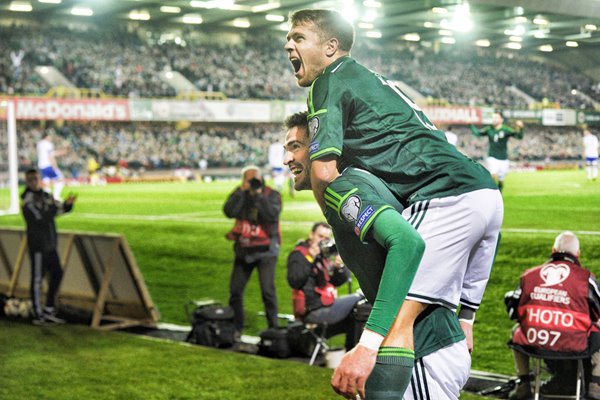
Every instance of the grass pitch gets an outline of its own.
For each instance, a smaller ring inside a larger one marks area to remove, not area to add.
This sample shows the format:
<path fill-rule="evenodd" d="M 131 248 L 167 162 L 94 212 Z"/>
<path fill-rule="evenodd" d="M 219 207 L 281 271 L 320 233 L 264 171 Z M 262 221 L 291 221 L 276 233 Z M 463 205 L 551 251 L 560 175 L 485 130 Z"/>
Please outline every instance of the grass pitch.
<path fill-rule="evenodd" d="M 336 398 L 328 388 L 329 371 L 282 362 L 254 358 L 238 359 L 236 355 L 199 348 L 190 349 L 162 343 L 151 343 L 119 334 L 92 332 L 80 327 L 40 328 L 0 321 L 0 398 L 186 398 L 217 399 Z M 74 213 L 57 219 L 59 229 L 122 233 L 127 237 L 163 321 L 188 324 L 182 306 L 190 299 L 211 298 L 227 303 L 229 277 L 233 255 L 231 243 L 223 237 L 233 223 L 222 215 L 222 204 L 238 181 L 212 183 L 136 184 L 72 188 L 79 196 Z M 504 293 L 515 288 L 522 271 L 545 261 L 550 252 L 554 237 L 562 230 L 573 230 L 579 235 L 582 251 L 582 264 L 600 274 L 600 182 L 587 182 L 583 171 L 553 171 L 529 173 L 512 173 L 507 178 L 504 192 L 505 214 L 501 243 L 490 281 L 475 326 L 474 369 L 513 374 L 512 356 L 505 344 L 509 338 L 513 323 L 507 319 L 503 302 Z M 292 198 L 284 192 L 281 225 L 283 240 L 276 276 L 280 312 L 291 313 L 291 296 L 286 280 L 285 259 L 297 240 L 305 237 L 314 221 L 323 219 L 311 193 L 303 192 Z M 247 334 L 256 334 L 267 326 L 263 317 L 257 316 L 262 307 L 257 279 L 253 276 L 247 288 L 245 298 Z M 21 216 L 0 217 L 1 226 L 24 226 Z M 96 387 L 109 389 L 112 383 L 120 389 L 88 396 Z M 75 392 L 65 368 L 76 374 L 73 382 L 83 386 Z M 107 360 L 106 365 L 87 366 L 93 358 Z M 284 381 L 293 383 L 290 391 L 277 391 Z M 227 380 L 233 389 L 223 392 L 218 383 Z M 150 380 L 140 380 L 136 368 L 148 376 Z M 130 343 L 120 354 L 120 342 Z M 297 373 L 307 379 L 289 379 Z M 258 367 L 261 377 L 253 377 Z"/>

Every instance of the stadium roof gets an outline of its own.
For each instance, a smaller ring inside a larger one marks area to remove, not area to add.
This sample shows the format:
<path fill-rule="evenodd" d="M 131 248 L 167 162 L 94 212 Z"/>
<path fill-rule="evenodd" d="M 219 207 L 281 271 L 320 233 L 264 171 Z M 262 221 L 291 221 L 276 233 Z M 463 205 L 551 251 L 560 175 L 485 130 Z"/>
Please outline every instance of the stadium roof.
<path fill-rule="evenodd" d="M 474 45 L 509 48 L 536 51 L 552 50 L 557 51 L 568 50 L 570 46 L 600 48 L 600 0 L 594 0 L 411 0 L 394 1 L 388 0 L 334 0 L 324 1 L 288 0 L 169 0 L 0 0 L 0 19 L 5 21 L 16 18 L 32 18 L 39 22 L 54 20 L 87 20 L 98 23 L 104 20 L 121 21 L 137 20 L 141 24 L 149 24 L 153 26 L 169 26 L 196 23 L 204 30 L 221 28 L 244 29 L 283 29 L 288 12 L 302 8 L 313 7 L 335 8 L 353 19 L 359 35 L 391 41 L 402 40 L 420 41 L 423 45 L 463 43 Z"/>

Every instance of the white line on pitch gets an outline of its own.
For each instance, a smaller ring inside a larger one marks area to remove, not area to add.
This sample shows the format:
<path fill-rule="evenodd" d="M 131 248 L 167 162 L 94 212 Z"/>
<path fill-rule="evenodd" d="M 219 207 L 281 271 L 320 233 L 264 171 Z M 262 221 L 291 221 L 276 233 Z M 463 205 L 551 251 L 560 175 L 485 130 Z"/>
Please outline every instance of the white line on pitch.
<path fill-rule="evenodd" d="M 214 223 L 227 222 L 232 220 L 224 217 L 212 217 L 220 214 L 220 212 L 200 212 L 198 213 L 170 214 L 168 215 L 139 215 L 117 214 L 77 213 L 78 217 L 107 220 L 118 220 L 122 222 L 123 220 L 152 221 L 170 221 L 174 222 L 207 223 L 207 222 Z M 563 230 L 551 229 L 538 229 L 516 228 L 504 228 L 501 232 L 512 233 L 541 233 L 554 234 L 563 232 Z M 287 225 L 296 225 L 301 224 L 312 225 L 313 221 L 292 221 L 282 220 L 280 224 Z M 579 235 L 589 235 L 596 236 L 600 235 L 600 231 L 573 231 Z"/>
<path fill-rule="evenodd" d="M 514 228 L 506 228 L 501 230 L 502 232 L 519 233 L 560 233 L 565 230 L 545 229 L 536 229 Z M 600 235 L 600 232 L 596 231 L 572 231 L 576 234 L 581 235 Z"/>

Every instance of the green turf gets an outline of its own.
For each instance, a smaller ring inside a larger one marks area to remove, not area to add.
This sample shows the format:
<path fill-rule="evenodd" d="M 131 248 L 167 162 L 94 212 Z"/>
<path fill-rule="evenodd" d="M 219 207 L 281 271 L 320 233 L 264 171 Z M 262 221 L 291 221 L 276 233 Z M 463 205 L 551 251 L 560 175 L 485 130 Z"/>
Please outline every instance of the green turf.
<path fill-rule="evenodd" d="M 58 219 L 59 229 L 123 233 L 130 243 L 154 301 L 160 310 L 164 322 L 186 323 L 183 306 L 189 299 L 213 298 L 227 303 L 232 256 L 231 244 L 223 237 L 233 223 L 222 215 L 221 206 L 236 182 L 193 183 L 112 185 L 105 187 L 83 187 L 70 189 L 80 195 L 73 214 Z M 600 232 L 600 182 L 587 182 L 583 171 L 553 171 L 530 173 L 512 173 L 507 177 L 504 194 L 505 212 L 502 241 L 492 275 L 475 327 L 474 369 L 505 373 L 513 373 L 512 358 L 505 345 L 509 337 L 512 324 L 506 316 L 502 299 L 505 292 L 514 289 L 523 270 L 542 263 L 549 254 L 553 239 L 559 231 L 569 229 L 581 233 L 582 263 L 600 274 L 600 235 L 586 234 L 582 231 Z M 285 192 L 282 219 L 283 244 L 277 271 L 277 283 L 280 312 L 291 313 L 291 297 L 285 274 L 285 260 L 296 240 L 305 237 L 313 221 L 322 219 L 311 194 L 304 191 L 292 200 Z M 262 308 L 257 280 L 254 276 L 246 291 L 247 333 L 256 334 L 266 326 L 264 318 L 257 315 Z M 23 226 L 20 216 L 0 217 L 0 226 Z M 3 325 L 0 330 L 0 340 L 6 340 Z M 308 398 L 326 398 L 316 395 Z"/>

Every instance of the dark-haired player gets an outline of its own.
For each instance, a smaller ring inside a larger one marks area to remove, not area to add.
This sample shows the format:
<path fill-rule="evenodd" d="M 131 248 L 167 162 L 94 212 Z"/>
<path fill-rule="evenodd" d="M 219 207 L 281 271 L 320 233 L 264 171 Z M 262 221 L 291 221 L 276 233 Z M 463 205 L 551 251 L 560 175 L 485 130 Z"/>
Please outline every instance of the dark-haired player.
<path fill-rule="evenodd" d="M 519 139 L 523 139 L 523 122 L 519 120 L 515 123 L 516 127 L 514 129 L 509 126 L 504 124 L 504 119 L 500 111 L 495 111 L 493 117 L 492 126 L 483 127 L 480 131 L 473 125 L 469 126 L 472 132 L 476 137 L 487 137 L 489 141 L 489 145 L 488 156 L 486 160 L 486 164 L 487 168 L 497 183 L 501 192 L 504 185 L 504 179 L 509 169 L 508 151 L 507 149 L 509 137 L 513 137 Z"/>
<path fill-rule="evenodd" d="M 354 398 L 355 391 L 369 399 L 416 399 L 426 396 L 430 399 L 456 399 L 469 374 L 470 358 L 465 337 L 455 314 L 447 307 L 405 299 L 423 254 L 423 241 L 417 232 L 401 215 L 403 207 L 380 179 L 365 170 L 348 167 L 331 182 L 325 193 L 326 206 L 324 214 L 335 235 L 339 252 L 346 264 L 356 276 L 366 297 L 374 306 L 357 346 L 345 356 L 333 375 L 332 385 L 337 392 L 348 398 Z M 300 190 L 310 189 L 310 164 L 306 113 L 296 113 L 286 120 L 285 163 L 295 176 L 295 189 Z"/>

